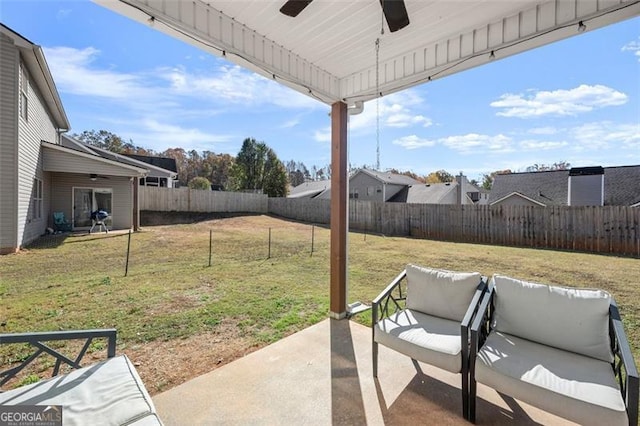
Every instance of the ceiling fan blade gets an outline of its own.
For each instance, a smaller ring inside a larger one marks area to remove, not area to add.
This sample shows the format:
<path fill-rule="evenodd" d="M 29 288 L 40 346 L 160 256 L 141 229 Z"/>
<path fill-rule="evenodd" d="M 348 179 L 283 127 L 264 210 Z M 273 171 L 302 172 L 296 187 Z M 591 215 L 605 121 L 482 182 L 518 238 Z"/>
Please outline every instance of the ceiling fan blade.
<path fill-rule="evenodd" d="M 379 0 L 383 9 L 383 13 L 385 17 L 391 33 L 406 27 L 410 23 L 404 0 Z"/>
<path fill-rule="evenodd" d="M 289 0 L 280 8 L 280 12 L 286 15 L 291 17 L 295 17 L 310 4 L 314 0 Z"/>

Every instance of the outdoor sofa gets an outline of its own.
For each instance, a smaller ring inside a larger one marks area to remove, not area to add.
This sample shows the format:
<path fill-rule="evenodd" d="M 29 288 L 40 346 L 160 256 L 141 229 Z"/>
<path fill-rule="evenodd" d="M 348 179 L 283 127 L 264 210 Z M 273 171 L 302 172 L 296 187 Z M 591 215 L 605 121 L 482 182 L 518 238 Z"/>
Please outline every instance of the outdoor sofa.
<path fill-rule="evenodd" d="M 425 268 L 409 264 L 372 303 L 373 376 L 377 378 L 378 360 L 378 345 L 381 344 L 414 359 L 454 373 L 461 373 L 462 387 L 462 412 L 465 420 L 468 416 L 468 367 L 469 329 L 486 286 L 485 281 L 478 272 L 465 273 Z"/>
<path fill-rule="evenodd" d="M 0 386 L 5 384 L 34 360 L 42 354 L 49 354 L 56 360 L 52 378 L 6 391 L 0 393 L 0 406 L 36 405 L 41 406 L 62 406 L 62 422 L 63 426 L 108 425 L 124 425 L 147 426 L 162 425 L 151 399 L 134 366 L 126 355 L 115 356 L 116 329 L 42 333 L 0 334 L 0 344 L 26 343 L 30 345 L 36 350 L 19 365 L 0 372 Z M 80 366 L 80 362 L 93 341 L 98 338 L 108 338 L 107 360 L 85 367 Z M 86 340 L 79 354 L 73 359 L 56 350 L 51 342 L 67 341 L 76 339 Z M 57 375 L 64 364 L 74 368 L 69 373 Z"/>
<path fill-rule="evenodd" d="M 497 275 L 492 278 L 477 315 L 471 327 L 469 420 L 474 423 L 476 418 L 476 382 L 482 383 L 502 393 L 574 422 L 586 425 L 638 425 L 638 374 L 615 302 L 609 293 L 601 290 L 568 288 L 527 282 L 503 276 Z"/>

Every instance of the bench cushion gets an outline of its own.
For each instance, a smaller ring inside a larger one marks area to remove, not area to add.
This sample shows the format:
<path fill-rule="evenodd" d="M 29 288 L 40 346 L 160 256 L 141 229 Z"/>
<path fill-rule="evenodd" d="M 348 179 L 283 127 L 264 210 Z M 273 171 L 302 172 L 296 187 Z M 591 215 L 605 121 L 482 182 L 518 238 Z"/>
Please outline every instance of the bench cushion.
<path fill-rule="evenodd" d="M 374 337 L 375 341 L 419 361 L 456 373 L 461 372 L 461 326 L 459 322 L 432 316 L 408 309 L 404 309 L 379 322 L 374 329 Z"/>
<path fill-rule="evenodd" d="M 93 365 L 72 371 L 64 375 L 60 375 L 44 381 L 21 387 L 0 394 L 0 405 L 62 405 L 63 422 L 64 426 L 105 425 L 161 425 L 151 399 L 134 367 L 125 354 Z"/>
<path fill-rule="evenodd" d="M 610 346 L 609 325 L 609 306 L 612 298 L 607 292 L 600 290 L 569 288 L 532 283 L 497 275 L 493 277 L 495 285 L 495 312 L 493 328 L 498 331 L 550 346 L 609 362 L 614 361 Z"/>
<path fill-rule="evenodd" d="M 628 421 L 625 405 L 615 379 L 611 365 L 606 362 L 533 342 L 506 334 L 493 331 L 488 338 L 476 357 L 475 376 L 477 381 L 515 398 L 580 424 L 617 425 L 627 425 Z"/>
<path fill-rule="evenodd" d="M 406 268 L 407 278 L 407 308 L 430 315 L 461 322 L 469 307 L 477 287 L 481 280 L 481 276 L 478 272 L 470 273 L 460 273 L 443 270 L 431 269 L 408 264 Z"/>

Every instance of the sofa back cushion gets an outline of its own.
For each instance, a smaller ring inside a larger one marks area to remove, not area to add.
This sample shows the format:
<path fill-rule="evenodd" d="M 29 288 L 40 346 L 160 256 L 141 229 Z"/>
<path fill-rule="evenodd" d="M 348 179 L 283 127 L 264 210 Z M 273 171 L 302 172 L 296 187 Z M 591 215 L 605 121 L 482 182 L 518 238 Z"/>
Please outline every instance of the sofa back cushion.
<path fill-rule="evenodd" d="M 492 325 L 495 330 L 539 343 L 609 362 L 613 362 L 613 355 L 610 348 L 609 325 L 609 307 L 611 300 L 611 295 L 602 290 L 570 288 L 533 283 L 497 275 L 493 277 L 495 285 L 495 311 Z"/>
<path fill-rule="evenodd" d="M 409 264 L 406 268 L 407 276 L 407 308 L 431 315 L 456 321 L 462 321 L 474 295 L 476 289 L 481 280 L 481 273 L 460 273 L 443 270 L 431 269 Z"/>

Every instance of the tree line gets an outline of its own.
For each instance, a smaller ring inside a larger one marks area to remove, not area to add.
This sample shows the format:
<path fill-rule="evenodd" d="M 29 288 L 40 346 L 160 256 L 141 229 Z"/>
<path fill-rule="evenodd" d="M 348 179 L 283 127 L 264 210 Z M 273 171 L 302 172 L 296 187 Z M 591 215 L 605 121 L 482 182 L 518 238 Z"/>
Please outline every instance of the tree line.
<path fill-rule="evenodd" d="M 273 197 L 287 196 L 289 184 L 294 187 L 310 180 L 323 180 L 331 178 L 331 165 L 319 167 L 314 165 L 309 168 L 302 162 L 291 160 L 284 163 L 277 156 L 274 150 L 267 146 L 265 142 L 250 138 L 245 139 L 237 156 L 205 150 L 201 152 L 179 148 L 170 148 L 164 151 L 158 151 L 135 145 L 132 140 L 126 141 L 114 133 L 104 130 L 88 130 L 71 136 L 85 143 L 120 154 L 133 154 L 171 158 L 176 161 L 179 185 L 202 189 L 208 189 L 262 192 Z M 408 176 L 420 182 L 433 184 L 451 182 L 455 179 L 454 175 L 444 170 L 438 170 L 422 176 L 410 171 L 403 171 L 389 168 L 388 172 Z M 496 175 L 513 173 L 509 168 L 484 174 L 479 182 L 473 178 L 470 182 L 478 187 L 490 190 Z M 527 172 L 558 170 L 567 170 L 572 166 L 564 160 L 551 164 L 535 164 L 526 168 Z M 350 174 L 361 168 L 375 169 L 366 165 L 356 166 L 350 163 L 348 167 Z"/>

